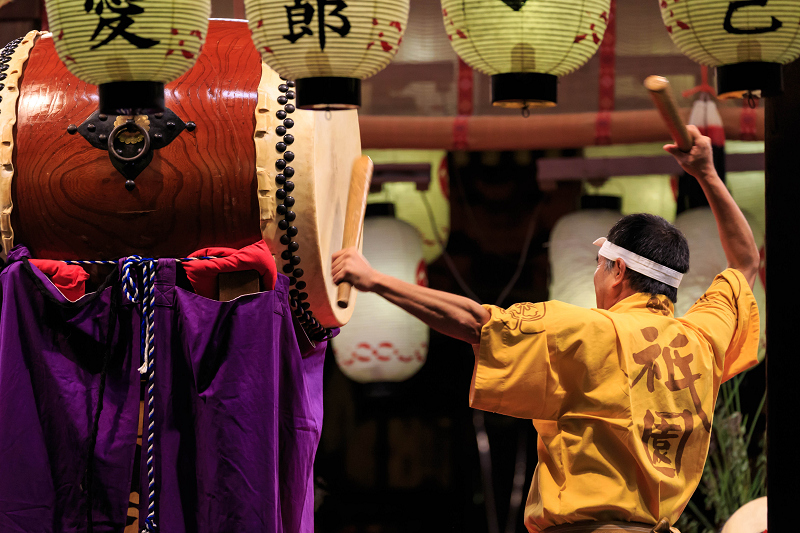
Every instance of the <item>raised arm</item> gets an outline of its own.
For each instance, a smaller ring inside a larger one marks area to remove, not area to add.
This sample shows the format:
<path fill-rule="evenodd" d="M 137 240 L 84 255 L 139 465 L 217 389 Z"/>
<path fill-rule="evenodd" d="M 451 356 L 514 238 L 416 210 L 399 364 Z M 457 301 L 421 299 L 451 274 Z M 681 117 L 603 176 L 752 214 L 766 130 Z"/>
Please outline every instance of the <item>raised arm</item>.
<path fill-rule="evenodd" d="M 675 144 L 667 145 L 663 148 L 675 157 L 685 171 L 697 179 L 709 203 L 716 220 L 719 234 L 729 267 L 739 270 L 744 276 L 752 288 L 755 282 L 760 262 L 760 256 L 750 227 L 741 211 L 717 173 L 713 163 L 713 154 L 710 139 L 702 135 L 695 126 L 686 126 L 695 144 L 689 153 L 681 152 Z"/>
<path fill-rule="evenodd" d="M 348 248 L 333 254 L 332 278 L 336 284 L 347 281 L 362 292 L 374 292 L 423 321 L 430 327 L 446 335 L 474 344 L 479 344 L 482 326 L 490 319 L 489 312 L 471 299 L 405 282 L 374 270 L 355 248 Z"/>

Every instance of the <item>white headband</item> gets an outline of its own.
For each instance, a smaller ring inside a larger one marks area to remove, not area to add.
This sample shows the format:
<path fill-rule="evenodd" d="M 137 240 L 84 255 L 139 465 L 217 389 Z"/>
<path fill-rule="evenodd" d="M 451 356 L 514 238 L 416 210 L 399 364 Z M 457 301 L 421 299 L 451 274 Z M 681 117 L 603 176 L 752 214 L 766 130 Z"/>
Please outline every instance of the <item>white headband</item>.
<path fill-rule="evenodd" d="M 678 289 L 683 276 L 681 273 L 638 255 L 612 243 L 605 238 L 599 238 L 592 243 L 600 248 L 599 255 L 613 261 L 617 259 L 623 259 L 627 267 L 634 271 Z"/>

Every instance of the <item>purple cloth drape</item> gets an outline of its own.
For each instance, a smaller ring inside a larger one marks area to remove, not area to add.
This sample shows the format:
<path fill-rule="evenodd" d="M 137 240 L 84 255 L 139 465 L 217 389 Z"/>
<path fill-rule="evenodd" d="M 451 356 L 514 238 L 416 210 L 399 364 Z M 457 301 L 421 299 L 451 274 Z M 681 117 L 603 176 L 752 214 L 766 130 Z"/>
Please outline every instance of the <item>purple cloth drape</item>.
<path fill-rule="evenodd" d="M 176 261 L 165 259 L 157 261 L 155 297 L 155 420 L 156 524 L 163 533 L 313 532 L 313 461 L 322 425 L 322 368 L 326 346 L 324 342 L 301 352 L 287 299 L 288 279 L 281 275 L 274 291 L 243 296 L 227 303 L 208 300 L 176 286 Z M 121 532 L 125 523 L 136 444 L 140 384 L 139 361 L 140 308 L 124 298 L 117 271 L 96 291 L 71 304 L 66 300 L 42 273 L 25 260 L 28 251 L 19 246 L 9 256 L 9 263 L 0 274 L 0 528 L 1 532 L 50 533 L 87 531 L 85 476 L 103 361 L 108 357 L 108 370 L 92 471 L 94 532 Z M 146 516 L 147 477 L 143 467 L 140 517 Z M 141 461 L 146 465 L 146 442 Z"/>

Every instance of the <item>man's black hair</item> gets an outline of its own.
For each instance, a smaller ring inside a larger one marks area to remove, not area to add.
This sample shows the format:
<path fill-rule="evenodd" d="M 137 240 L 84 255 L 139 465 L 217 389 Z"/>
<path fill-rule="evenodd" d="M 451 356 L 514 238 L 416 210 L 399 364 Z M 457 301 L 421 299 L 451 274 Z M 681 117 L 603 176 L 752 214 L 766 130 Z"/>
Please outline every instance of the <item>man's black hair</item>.
<path fill-rule="evenodd" d="M 681 273 L 686 273 L 689 268 L 689 248 L 685 237 L 677 228 L 661 217 L 650 214 L 641 213 L 626 216 L 619 220 L 609 231 L 607 238 L 610 242 L 627 250 Z M 674 303 L 677 301 L 677 289 L 668 285 L 627 268 L 625 277 L 633 290 L 652 295 L 663 294 Z M 606 260 L 606 270 L 612 270 L 614 262 Z"/>

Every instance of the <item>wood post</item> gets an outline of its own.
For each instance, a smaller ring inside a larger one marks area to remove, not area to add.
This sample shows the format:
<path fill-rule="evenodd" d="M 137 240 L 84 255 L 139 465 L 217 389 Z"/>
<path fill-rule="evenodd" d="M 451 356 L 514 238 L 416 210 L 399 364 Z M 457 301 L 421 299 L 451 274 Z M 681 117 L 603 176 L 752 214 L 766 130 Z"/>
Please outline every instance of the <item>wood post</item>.
<path fill-rule="evenodd" d="M 798 232 L 797 203 L 800 198 L 800 68 L 800 61 L 784 67 L 785 93 L 781 96 L 767 99 L 765 115 L 766 129 L 766 237 L 767 249 L 766 284 L 769 289 L 767 303 L 767 337 L 768 341 L 767 374 L 767 399 L 768 517 L 769 531 L 791 531 L 796 529 L 797 512 L 795 507 L 800 496 L 800 455 L 797 450 L 797 380 L 800 375 L 800 351 L 795 333 L 800 315 L 800 310 L 791 303 L 791 296 L 797 275 L 796 253 L 800 246 L 800 232 Z"/>

